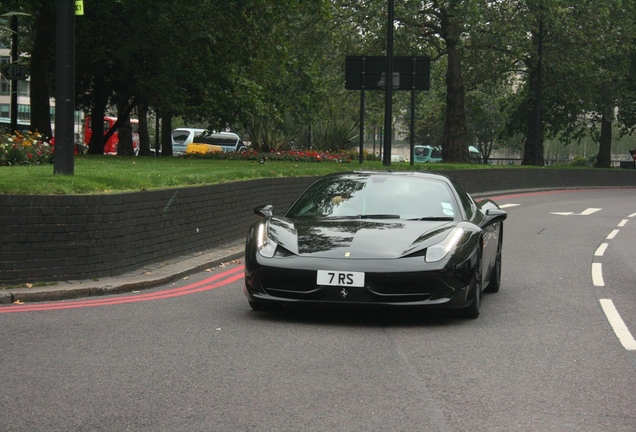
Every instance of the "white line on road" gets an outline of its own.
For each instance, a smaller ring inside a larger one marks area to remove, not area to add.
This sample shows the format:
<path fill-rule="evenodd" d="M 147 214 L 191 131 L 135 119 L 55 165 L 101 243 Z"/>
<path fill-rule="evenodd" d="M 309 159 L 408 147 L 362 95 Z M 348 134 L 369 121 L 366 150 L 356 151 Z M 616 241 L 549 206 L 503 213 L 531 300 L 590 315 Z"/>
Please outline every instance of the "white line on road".
<path fill-rule="evenodd" d="M 631 218 L 635 216 L 636 216 L 636 213 L 633 213 L 631 214 L 627 217 Z"/>
<path fill-rule="evenodd" d="M 593 285 L 598 287 L 602 287 L 605 286 L 602 273 L 602 267 L 601 263 L 593 263 L 591 268 Z"/>
<path fill-rule="evenodd" d="M 589 208 L 578 214 L 576 214 L 572 212 L 551 212 L 551 214 L 565 216 L 573 215 L 576 216 L 587 216 L 602 210 L 602 208 Z"/>
<path fill-rule="evenodd" d="M 624 227 L 628 221 L 628 219 L 623 219 L 618 225 L 618 227 Z"/>
<path fill-rule="evenodd" d="M 614 230 L 605 238 L 609 240 L 616 238 L 614 237 L 618 234 L 619 230 Z"/>
<path fill-rule="evenodd" d="M 632 351 L 636 350 L 636 341 L 625 324 L 614 305 L 611 299 L 600 299 L 601 306 L 610 324 L 619 340 L 625 349 Z"/>
<path fill-rule="evenodd" d="M 594 213 L 603 210 L 600 208 L 589 208 L 585 210 L 580 214 L 583 215 L 590 215 Z"/>
<path fill-rule="evenodd" d="M 499 206 L 503 209 L 506 208 L 520 206 L 520 204 L 503 204 Z"/>
<path fill-rule="evenodd" d="M 597 249 L 594 254 L 594 256 L 603 256 L 608 246 L 608 243 L 602 243 Z"/>

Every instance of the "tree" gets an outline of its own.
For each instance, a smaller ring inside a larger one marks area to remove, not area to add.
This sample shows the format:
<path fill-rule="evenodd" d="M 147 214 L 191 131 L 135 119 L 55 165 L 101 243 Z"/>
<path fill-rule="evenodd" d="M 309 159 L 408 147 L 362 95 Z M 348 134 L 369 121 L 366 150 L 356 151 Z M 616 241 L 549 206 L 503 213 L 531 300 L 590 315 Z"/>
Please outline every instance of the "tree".
<path fill-rule="evenodd" d="M 34 25 L 33 30 L 34 39 L 31 51 L 30 68 L 31 128 L 38 131 L 48 137 L 52 137 L 50 105 L 52 73 L 55 69 L 53 58 L 55 38 L 51 36 L 56 33 L 55 10 L 55 3 L 49 0 L 33 0 Z"/>

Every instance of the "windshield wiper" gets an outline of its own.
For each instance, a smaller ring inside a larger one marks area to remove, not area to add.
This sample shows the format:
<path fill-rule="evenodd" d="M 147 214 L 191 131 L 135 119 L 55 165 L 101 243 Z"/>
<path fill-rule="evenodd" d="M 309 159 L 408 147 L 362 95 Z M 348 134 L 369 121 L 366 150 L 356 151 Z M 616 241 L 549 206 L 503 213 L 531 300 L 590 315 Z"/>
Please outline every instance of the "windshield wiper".
<path fill-rule="evenodd" d="M 453 221 L 454 219 L 453 217 L 445 216 L 426 216 L 428 217 L 415 218 L 409 220 L 420 221 Z"/>
<path fill-rule="evenodd" d="M 360 214 L 356 215 L 328 216 L 323 218 L 332 220 L 337 219 L 346 219 L 350 220 L 361 219 L 400 219 L 400 215 L 394 214 Z"/>
<path fill-rule="evenodd" d="M 400 219 L 400 215 L 394 214 L 361 214 L 357 216 L 361 219 Z"/>

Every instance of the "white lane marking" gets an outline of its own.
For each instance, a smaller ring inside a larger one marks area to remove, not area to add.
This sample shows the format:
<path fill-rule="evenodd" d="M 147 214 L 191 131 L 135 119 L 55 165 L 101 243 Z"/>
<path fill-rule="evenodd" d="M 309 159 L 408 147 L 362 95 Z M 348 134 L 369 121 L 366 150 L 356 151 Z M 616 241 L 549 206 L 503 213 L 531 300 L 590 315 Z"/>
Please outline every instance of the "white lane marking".
<path fill-rule="evenodd" d="M 602 267 L 601 263 L 593 263 L 591 268 L 593 285 L 598 287 L 602 287 L 605 286 L 602 273 Z"/>
<path fill-rule="evenodd" d="M 626 350 L 632 351 L 636 350 L 636 341 L 625 324 L 613 303 L 611 299 L 600 299 L 600 304 L 610 324 L 619 340 Z"/>
<path fill-rule="evenodd" d="M 597 249 L 594 254 L 594 256 L 603 256 L 608 246 L 608 243 L 602 243 Z"/>
<path fill-rule="evenodd" d="M 504 209 L 505 208 L 520 206 L 520 204 L 502 204 L 504 205 L 500 205 L 500 208 Z"/>
<path fill-rule="evenodd" d="M 591 208 L 584 210 L 581 212 L 581 216 L 587 216 L 602 210 L 604 209 L 598 209 L 593 207 L 589 207 Z"/>
<path fill-rule="evenodd" d="M 635 216 L 636 216 L 636 213 L 633 213 L 631 214 L 627 217 L 631 218 Z"/>
<path fill-rule="evenodd" d="M 572 212 L 551 212 L 551 214 L 566 216 L 573 215 L 577 216 L 578 215 L 585 216 L 590 215 L 597 212 L 602 210 L 602 208 L 589 208 L 578 214 L 576 214 Z"/>
<path fill-rule="evenodd" d="M 616 238 L 614 237 L 618 234 L 619 230 L 614 230 L 605 238 L 609 240 Z"/>
<path fill-rule="evenodd" d="M 600 208 L 589 208 L 587 209 L 580 214 L 582 215 L 590 215 L 594 213 L 603 210 Z"/>
<path fill-rule="evenodd" d="M 624 227 L 628 221 L 628 219 L 623 219 L 618 225 L 618 227 Z"/>

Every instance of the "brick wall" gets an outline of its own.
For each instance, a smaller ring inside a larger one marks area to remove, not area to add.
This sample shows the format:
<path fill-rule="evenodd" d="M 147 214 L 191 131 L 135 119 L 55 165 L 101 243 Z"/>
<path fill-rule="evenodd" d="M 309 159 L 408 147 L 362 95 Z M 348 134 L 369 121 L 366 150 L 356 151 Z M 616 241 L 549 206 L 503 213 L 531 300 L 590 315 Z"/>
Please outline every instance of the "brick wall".
<path fill-rule="evenodd" d="M 286 209 L 297 195 L 315 179 L 311 178 L 276 178 L 189 188 L 94 196 L 40 196 L 0 195 L 0 284 L 98 278 L 116 275 L 154 262 L 189 253 L 213 248 L 230 242 L 242 240 L 250 223 L 256 220 L 252 208 L 261 204 L 273 204 L 278 214 Z M 597 187 L 636 187 L 636 170 L 487 169 L 477 170 L 447 171 L 447 175 L 455 179 L 471 193 L 480 193 L 535 189 Z"/>

